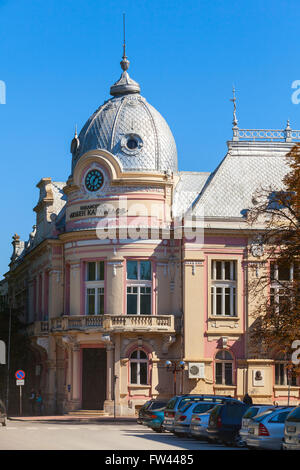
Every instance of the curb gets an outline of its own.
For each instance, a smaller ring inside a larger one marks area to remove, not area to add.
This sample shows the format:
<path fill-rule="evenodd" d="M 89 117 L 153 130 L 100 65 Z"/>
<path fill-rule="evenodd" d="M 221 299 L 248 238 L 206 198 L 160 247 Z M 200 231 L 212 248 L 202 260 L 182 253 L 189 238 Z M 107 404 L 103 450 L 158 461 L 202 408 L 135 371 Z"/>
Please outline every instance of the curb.
<path fill-rule="evenodd" d="M 63 424 L 76 422 L 81 423 L 94 423 L 103 424 L 107 423 L 112 424 L 120 424 L 124 423 L 131 424 L 137 424 L 136 418 L 126 417 L 115 417 L 117 418 L 109 417 L 88 417 L 66 416 L 49 416 L 37 417 L 31 416 L 33 417 L 8 417 L 7 419 L 10 421 L 33 422 L 37 423 L 41 423 L 45 422 L 49 423 L 63 423 Z"/>

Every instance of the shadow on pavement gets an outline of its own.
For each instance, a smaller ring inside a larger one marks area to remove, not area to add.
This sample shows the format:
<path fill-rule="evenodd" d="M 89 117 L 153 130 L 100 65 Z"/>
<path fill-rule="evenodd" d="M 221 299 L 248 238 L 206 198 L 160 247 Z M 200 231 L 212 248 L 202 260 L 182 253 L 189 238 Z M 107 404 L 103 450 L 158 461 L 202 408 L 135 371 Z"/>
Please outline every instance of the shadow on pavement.
<path fill-rule="evenodd" d="M 227 447 L 221 444 L 215 443 L 211 443 L 204 441 L 199 441 L 195 439 L 186 437 L 181 438 L 176 436 L 171 433 L 167 432 L 163 433 L 148 432 L 144 430 L 136 430 L 132 431 L 128 430 L 126 434 L 132 436 L 141 438 L 146 439 L 160 443 L 169 445 L 173 445 L 175 447 L 180 447 L 187 450 L 194 450 L 198 448 L 201 450 L 216 450 L 214 449 L 223 450 L 244 450 L 236 447 Z"/>

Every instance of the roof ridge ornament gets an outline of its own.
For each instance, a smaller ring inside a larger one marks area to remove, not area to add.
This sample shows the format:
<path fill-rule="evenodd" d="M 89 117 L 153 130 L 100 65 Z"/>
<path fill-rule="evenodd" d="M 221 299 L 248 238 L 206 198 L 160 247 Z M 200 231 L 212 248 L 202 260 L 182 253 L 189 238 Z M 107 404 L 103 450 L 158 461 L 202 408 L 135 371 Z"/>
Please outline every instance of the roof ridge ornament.
<path fill-rule="evenodd" d="M 236 97 L 235 93 L 236 91 L 234 85 L 233 86 L 232 90 L 233 96 L 234 97 L 229 100 L 233 102 L 233 120 L 232 122 L 233 126 L 232 131 L 233 129 L 233 139 L 234 141 L 239 140 L 238 127 L 238 122 L 236 114 Z"/>
<path fill-rule="evenodd" d="M 75 155 L 79 147 L 80 143 L 77 133 L 77 124 L 75 124 L 75 131 L 74 138 L 72 140 L 70 150 L 72 155 Z"/>
<path fill-rule="evenodd" d="M 123 71 L 121 76 L 119 80 L 110 88 L 110 94 L 113 96 L 117 96 L 135 93 L 140 93 L 140 85 L 132 79 L 130 77 L 127 71 L 129 67 L 130 63 L 126 55 L 126 50 L 125 27 L 125 14 L 123 14 L 123 33 L 124 37 L 123 46 L 123 53 L 122 60 L 120 64 Z"/>

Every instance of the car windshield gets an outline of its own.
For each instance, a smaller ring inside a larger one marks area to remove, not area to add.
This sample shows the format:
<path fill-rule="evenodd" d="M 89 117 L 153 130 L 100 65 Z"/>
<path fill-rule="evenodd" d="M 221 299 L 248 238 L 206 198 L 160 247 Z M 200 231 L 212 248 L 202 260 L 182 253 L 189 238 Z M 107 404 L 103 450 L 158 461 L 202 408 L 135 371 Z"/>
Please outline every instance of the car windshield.
<path fill-rule="evenodd" d="M 176 398 L 172 399 L 167 403 L 166 408 L 167 409 L 174 409 L 176 402 Z"/>
<path fill-rule="evenodd" d="M 259 407 L 251 407 L 251 409 L 250 407 L 244 415 L 243 418 L 252 418 L 257 415 L 258 415 L 259 409 Z M 264 412 L 262 410 L 262 412 L 260 414 Z M 266 409 L 265 411 L 267 411 Z"/>
<path fill-rule="evenodd" d="M 275 414 L 275 416 L 270 419 L 269 422 L 274 423 L 284 423 L 288 414 L 289 414 L 290 410 L 287 410 L 280 413 Z"/>
<path fill-rule="evenodd" d="M 153 402 L 152 407 L 151 405 L 151 410 L 157 410 L 163 408 L 167 407 L 166 406 L 166 402 Z"/>
<path fill-rule="evenodd" d="M 216 406 L 216 403 L 201 403 L 196 406 L 193 411 L 195 413 L 204 413 L 209 410 Z"/>
<path fill-rule="evenodd" d="M 286 420 L 288 422 L 300 422 L 300 406 L 296 408 L 289 414 L 289 415 Z"/>
<path fill-rule="evenodd" d="M 269 409 L 271 410 L 267 410 L 262 413 L 258 414 L 254 419 L 254 421 L 259 422 L 260 422 L 267 416 L 273 413 L 274 413 L 274 409 Z"/>
<path fill-rule="evenodd" d="M 190 400 L 187 404 L 186 402 L 183 406 L 180 406 L 180 412 L 184 413 L 186 410 L 190 408 L 193 403 L 194 402 Z"/>
<path fill-rule="evenodd" d="M 188 397 L 183 397 L 178 406 L 178 410 L 179 408 L 181 409 L 189 402 L 194 402 L 201 401 L 204 399 L 200 396 L 198 397 L 196 396 L 192 396 Z"/>

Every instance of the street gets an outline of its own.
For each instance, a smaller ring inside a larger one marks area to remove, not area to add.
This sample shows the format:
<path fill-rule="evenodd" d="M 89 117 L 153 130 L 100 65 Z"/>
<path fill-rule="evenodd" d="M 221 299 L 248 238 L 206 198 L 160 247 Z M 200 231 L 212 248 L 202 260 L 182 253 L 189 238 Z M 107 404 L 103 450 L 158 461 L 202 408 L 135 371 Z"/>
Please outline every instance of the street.
<path fill-rule="evenodd" d="M 132 423 L 106 423 L 92 424 L 72 423 L 26 422 L 12 421 L 8 420 L 6 427 L 0 427 L 0 450 L 128 450 L 179 450 L 183 451 L 188 450 L 225 450 L 230 448 L 219 445 L 215 445 L 187 438 L 179 438 L 170 433 L 156 433 L 143 426 Z"/>

